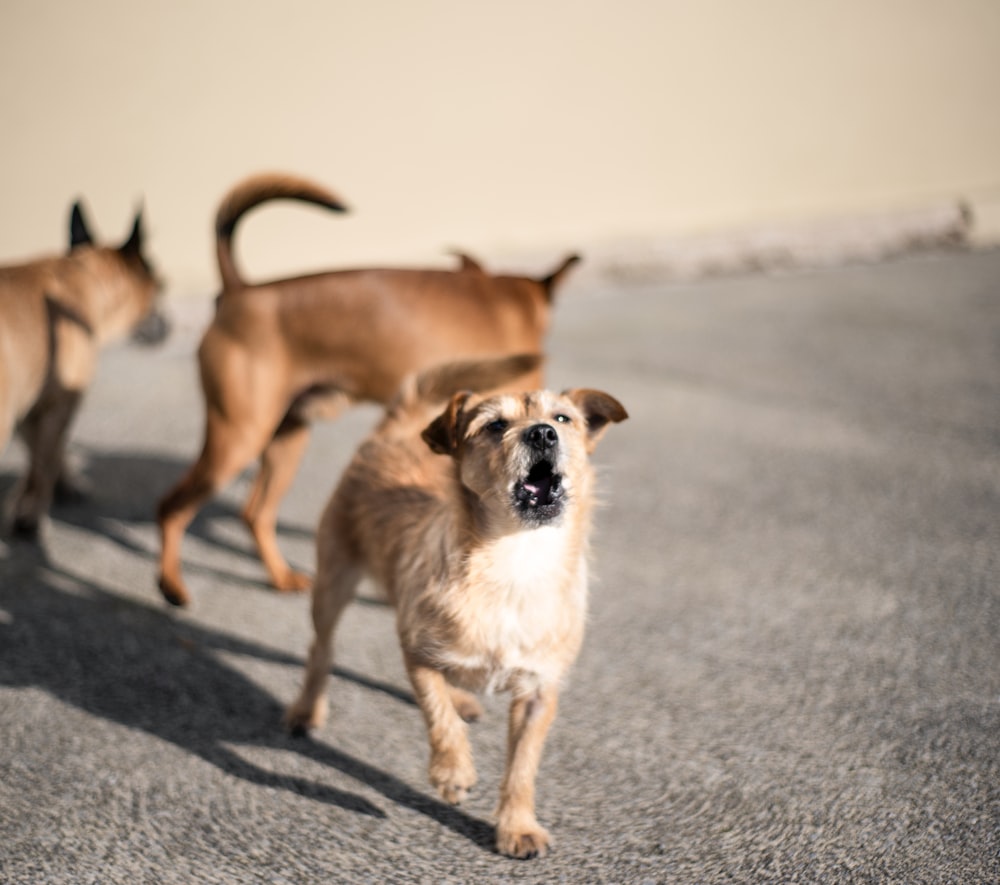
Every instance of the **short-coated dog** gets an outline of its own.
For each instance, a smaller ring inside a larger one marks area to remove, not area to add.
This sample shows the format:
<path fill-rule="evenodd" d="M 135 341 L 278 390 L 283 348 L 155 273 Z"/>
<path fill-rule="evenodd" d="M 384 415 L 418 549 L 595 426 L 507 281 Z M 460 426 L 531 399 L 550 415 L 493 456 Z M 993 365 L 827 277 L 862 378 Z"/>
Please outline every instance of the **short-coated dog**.
<path fill-rule="evenodd" d="M 275 530 L 279 504 L 293 480 L 308 439 L 311 420 L 334 417 L 353 402 L 387 402 L 408 373 L 452 358 L 540 351 L 549 322 L 553 292 L 578 256 L 569 256 L 555 271 L 541 279 L 490 274 L 472 259 L 462 255 L 458 270 L 366 269 L 319 273 L 252 285 L 241 278 L 232 252 L 232 236 L 241 217 L 255 206 L 274 199 L 293 199 L 343 212 L 345 206 L 336 195 L 309 180 L 281 174 L 261 174 L 237 184 L 221 202 L 216 219 L 217 256 L 222 283 L 214 317 L 201 341 L 198 357 L 205 408 L 204 440 L 200 455 L 190 469 L 159 503 L 158 516 L 161 540 L 159 587 L 167 601 L 182 606 L 191 600 L 181 571 L 181 544 L 185 529 L 203 504 L 257 458 L 261 464 L 242 513 L 273 586 L 282 591 L 308 590 L 309 579 L 289 566 L 279 550 Z"/>
<path fill-rule="evenodd" d="M 168 327 L 158 309 L 159 281 L 145 253 L 141 211 L 136 214 L 130 234 L 119 248 L 94 244 L 81 204 L 76 201 L 71 210 L 69 248 L 66 254 L 43 257 L 23 264 L 0 268 L 0 451 L 16 431 L 26 445 L 29 457 L 26 473 L 13 491 L 3 524 L 19 535 L 34 537 L 56 491 L 79 491 L 63 464 L 69 428 L 95 372 L 100 347 L 129 333 L 148 343 L 163 339 Z"/>
<path fill-rule="evenodd" d="M 534 808 L 535 779 L 544 739 L 555 716 L 560 683 L 581 647 L 587 602 L 587 553 L 594 479 L 589 457 L 605 428 L 628 417 L 623 406 L 608 393 L 586 389 L 478 395 L 456 388 L 490 389 L 534 368 L 535 360 L 517 356 L 494 362 L 451 364 L 427 371 L 408 384 L 346 470 L 321 519 L 317 540 L 317 571 L 312 600 L 313 636 L 301 694 L 286 712 L 286 725 L 299 734 L 324 722 L 334 628 L 363 576 L 374 578 L 394 606 L 404 662 L 427 727 L 430 745 L 429 779 L 446 801 L 458 804 L 477 780 L 465 724 L 483 712 L 472 691 L 511 692 L 507 761 L 497 812 L 496 845 L 501 854 L 522 858 L 546 854 L 551 838 L 537 821 Z"/>

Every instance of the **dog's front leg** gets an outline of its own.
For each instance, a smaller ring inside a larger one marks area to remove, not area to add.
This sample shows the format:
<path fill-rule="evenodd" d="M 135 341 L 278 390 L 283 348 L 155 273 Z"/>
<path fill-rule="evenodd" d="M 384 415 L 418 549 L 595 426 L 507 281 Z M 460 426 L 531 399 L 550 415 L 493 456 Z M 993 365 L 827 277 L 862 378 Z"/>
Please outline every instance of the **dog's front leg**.
<path fill-rule="evenodd" d="M 534 809 L 535 781 L 545 737 L 556 714 L 558 694 L 554 687 L 546 687 L 526 696 L 515 696 L 510 709 L 507 767 L 501 788 L 500 802 L 497 813 L 497 848 L 502 854 L 519 858 L 543 857 L 547 852 L 551 841 L 548 832 L 538 824 Z"/>
<path fill-rule="evenodd" d="M 429 772 L 430 782 L 447 802 L 458 805 L 463 800 L 477 780 L 467 733 L 467 727 L 452 701 L 448 684 L 441 672 L 407 659 L 407 670 L 427 726 L 430 746 L 430 759 Z"/>

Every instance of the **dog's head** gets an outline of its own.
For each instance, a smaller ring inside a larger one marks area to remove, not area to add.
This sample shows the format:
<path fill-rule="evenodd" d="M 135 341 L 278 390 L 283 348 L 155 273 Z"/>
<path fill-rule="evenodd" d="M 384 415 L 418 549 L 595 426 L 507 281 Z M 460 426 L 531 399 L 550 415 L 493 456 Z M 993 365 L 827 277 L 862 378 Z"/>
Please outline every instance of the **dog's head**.
<path fill-rule="evenodd" d="M 92 266 L 93 271 L 100 274 L 106 295 L 99 319 L 102 337 L 112 338 L 129 330 L 137 341 L 147 344 L 160 343 L 169 333 L 169 324 L 161 311 L 160 294 L 163 287 L 146 253 L 144 227 L 141 209 L 136 213 L 130 233 L 120 247 L 100 247 L 92 235 L 80 201 L 76 201 L 71 208 L 69 239 L 69 253 Z"/>
<path fill-rule="evenodd" d="M 498 395 L 478 400 L 468 393 L 454 394 L 446 410 L 423 431 L 423 440 L 436 452 L 456 458 L 461 482 L 496 519 L 512 520 L 523 526 L 545 525 L 559 519 L 578 496 L 589 494 L 590 476 L 589 456 L 609 424 L 625 420 L 627 412 L 615 398 L 598 390 L 574 389 L 558 394 L 545 390 L 522 394 Z"/>

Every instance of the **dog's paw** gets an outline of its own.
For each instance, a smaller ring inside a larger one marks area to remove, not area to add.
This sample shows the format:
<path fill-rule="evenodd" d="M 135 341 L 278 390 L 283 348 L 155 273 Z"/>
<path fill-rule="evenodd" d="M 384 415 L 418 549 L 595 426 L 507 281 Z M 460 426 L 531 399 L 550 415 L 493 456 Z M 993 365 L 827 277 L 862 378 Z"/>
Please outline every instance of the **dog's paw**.
<path fill-rule="evenodd" d="M 536 823 L 532 826 L 508 828 L 498 825 L 496 845 L 498 852 L 509 857 L 520 859 L 530 859 L 538 857 L 543 857 L 547 854 L 552 843 L 551 838 L 546 830 Z"/>
<path fill-rule="evenodd" d="M 40 538 L 40 521 L 36 514 L 19 514 L 15 516 L 10 525 L 10 533 L 13 538 L 22 541 L 37 543 Z"/>
<path fill-rule="evenodd" d="M 190 601 L 190 597 L 184 585 L 180 582 L 169 578 L 165 575 L 160 574 L 158 586 L 165 600 L 172 605 L 180 607 L 184 607 L 188 605 Z"/>
<path fill-rule="evenodd" d="M 308 717 L 297 715 L 292 715 L 290 710 L 284 717 L 284 724 L 286 729 L 293 737 L 300 738 L 307 737 L 314 727 L 311 723 Z"/>
<path fill-rule="evenodd" d="M 477 780 L 475 769 L 470 759 L 464 754 L 453 752 L 437 754 L 432 760 L 430 770 L 430 780 L 444 800 L 450 804 L 457 805 L 464 801 Z"/>
<path fill-rule="evenodd" d="M 454 782 L 443 784 L 438 784 L 437 787 L 440 795 L 445 802 L 452 805 L 459 805 L 467 799 L 474 783 L 466 784 Z"/>
<path fill-rule="evenodd" d="M 288 707 L 283 718 L 286 729 L 295 737 L 304 737 L 311 731 L 320 727 L 323 723 L 326 711 L 325 706 L 322 702 L 307 704 L 297 702 Z"/>
<path fill-rule="evenodd" d="M 77 505 L 86 501 L 92 496 L 93 490 L 92 484 L 80 475 L 64 469 L 59 475 L 54 487 L 54 499 L 58 505 L 69 506 Z"/>
<path fill-rule="evenodd" d="M 274 587 L 281 593 L 302 593 L 307 592 L 311 589 L 312 583 L 311 577 L 307 574 L 289 569 L 281 576 L 274 579 Z"/>

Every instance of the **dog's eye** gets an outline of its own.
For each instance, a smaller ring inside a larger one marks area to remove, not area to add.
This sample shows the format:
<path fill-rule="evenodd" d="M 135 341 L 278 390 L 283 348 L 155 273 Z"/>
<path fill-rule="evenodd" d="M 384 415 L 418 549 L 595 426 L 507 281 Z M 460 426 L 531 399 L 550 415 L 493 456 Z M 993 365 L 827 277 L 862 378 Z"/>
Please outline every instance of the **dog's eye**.
<path fill-rule="evenodd" d="M 509 422 L 504 419 L 496 419 L 496 420 L 489 422 L 485 427 L 488 432 L 495 434 L 501 434 L 508 428 Z"/>
<path fill-rule="evenodd" d="M 554 416 L 554 420 L 558 423 L 571 423 L 570 417 L 564 414 L 558 414 Z"/>

